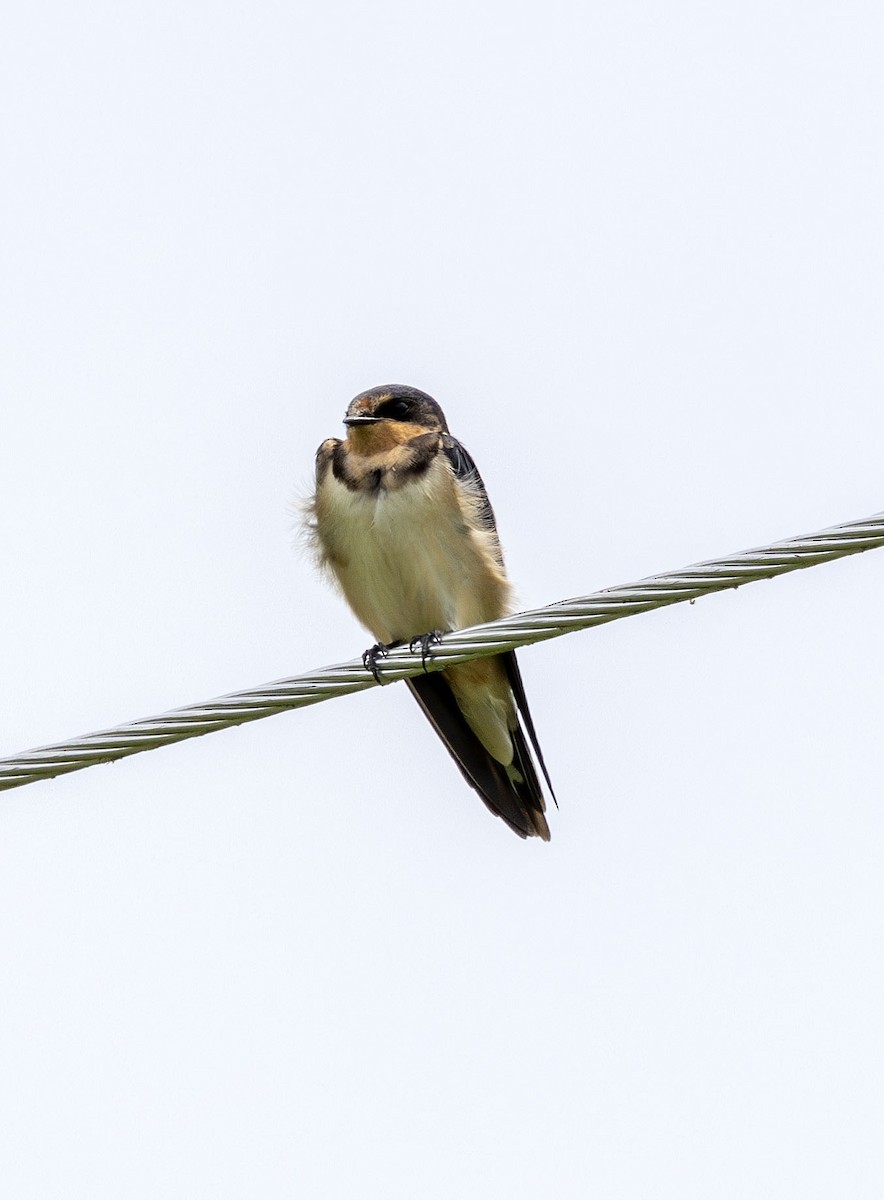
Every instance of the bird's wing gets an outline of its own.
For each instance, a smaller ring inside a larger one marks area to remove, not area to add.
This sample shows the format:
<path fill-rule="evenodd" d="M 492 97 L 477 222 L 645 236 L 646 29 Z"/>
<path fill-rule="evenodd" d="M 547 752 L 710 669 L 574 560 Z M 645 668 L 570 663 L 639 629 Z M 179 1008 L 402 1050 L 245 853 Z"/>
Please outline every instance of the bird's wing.
<path fill-rule="evenodd" d="M 444 434 L 442 441 L 442 449 L 452 467 L 456 479 L 468 487 L 477 502 L 477 514 L 483 526 L 493 537 L 495 552 L 499 562 L 504 564 L 498 536 L 494 514 L 483 480 L 472 457 L 463 445 L 449 434 Z"/>
<path fill-rule="evenodd" d="M 508 680 L 512 689 L 518 710 L 537 758 L 550 793 L 557 808 L 558 803 L 545 762 L 527 700 L 515 652 L 514 650 L 500 656 L 504 663 Z"/>
<path fill-rule="evenodd" d="M 493 532 L 499 549 L 495 518 L 483 481 L 473 458 L 462 444 L 450 435 L 446 435 L 443 440 L 443 449 L 453 468 L 455 475 L 459 480 L 471 484 L 480 500 L 482 519 L 488 529 Z M 500 655 L 521 716 L 550 792 L 558 808 L 558 804 L 539 743 L 527 700 L 515 651 Z"/>
<path fill-rule="evenodd" d="M 490 810 L 500 817 L 520 836 L 538 836 L 549 840 L 549 830 L 544 816 L 545 804 L 531 753 L 517 719 L 509 730 L 513 746 L 513 764 L 509 769 L 491 755 L 467 721 L 443 672 L 409 678 L 408 684 L 423 710 L 468 782 L 476 790 Z M 478 518 L 493 538 L 495 551 L 502 566 L 502 558 L 493 510 L 476 464 L 464 445 L 446 433 L 442 447 L 457 480 L 468 487 L 476 501 Z M 517 706 L 547 782 L 549 778 L 537 739 L 514 652 L 499 655 Z"/>

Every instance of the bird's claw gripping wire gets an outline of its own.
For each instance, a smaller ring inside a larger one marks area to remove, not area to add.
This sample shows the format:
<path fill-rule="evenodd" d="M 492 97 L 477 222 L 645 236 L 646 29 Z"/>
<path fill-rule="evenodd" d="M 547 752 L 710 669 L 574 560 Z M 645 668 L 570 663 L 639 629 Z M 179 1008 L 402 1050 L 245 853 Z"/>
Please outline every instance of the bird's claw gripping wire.
<path fill-rule="evenodd" d="M 409 650 L 414 654 L 416 647 L 420 646 L 421 652 L 421 661 L 424 672 L 428 673 L 427 660 L 432 654 L 432 646 L 441 642 L 441 635 L 440 631 L 431 631 L 431 632 L 413 637 L 409 642 Z"/>
<path fill-rule="evenodd" d="M 390 647 L 382 643 L 376 643 L 362 654 L 362 661 L 363 665 L 372 675 L 378 684 L 383 685 L 383 680 L 380 674 L 378 664 L 380 660 L 387 657 Z"/>
<path fill-rule="evenodd" d="M 403 645 L 404 641 L 398 641 L 387 644 L 376 643 L 362 654 L 362 664 L 372 675 L 377 683 L 383 685 L 384 681 L 381 675 L 379 667 L 380 661 L 386 658 L 391 650 Z M 419 647 L 421 652 L 421 661 L 424 672 L 428 673 L 427 662 L 432 655 L 432 646 L 441 642 L 441 634 L 438 630 L 413 637 L 408 643 L 409 651 L 414 654 Z"/>

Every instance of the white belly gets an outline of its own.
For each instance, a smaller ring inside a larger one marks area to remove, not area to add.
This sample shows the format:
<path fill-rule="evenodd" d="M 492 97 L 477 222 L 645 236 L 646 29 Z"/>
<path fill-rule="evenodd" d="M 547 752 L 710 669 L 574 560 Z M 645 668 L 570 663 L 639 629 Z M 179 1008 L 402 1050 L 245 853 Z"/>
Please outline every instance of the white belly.
<path fill-rule="evenodd" d="M 350 490 L 328 472 L 323 483 L 321 503 L 317 505 L 317 534 L 327 562 L 356 615 L 380 642 L 388 643 L 436 630 L 449 630 L 491 619 L 505 612 L 507 592 L 505 578 L 488 555 L 487 534 L 471 525 L 460 504 L 453 477 L 442 461 L 435 461 L 423 476 L 398 489 L 373 494 Z"/>

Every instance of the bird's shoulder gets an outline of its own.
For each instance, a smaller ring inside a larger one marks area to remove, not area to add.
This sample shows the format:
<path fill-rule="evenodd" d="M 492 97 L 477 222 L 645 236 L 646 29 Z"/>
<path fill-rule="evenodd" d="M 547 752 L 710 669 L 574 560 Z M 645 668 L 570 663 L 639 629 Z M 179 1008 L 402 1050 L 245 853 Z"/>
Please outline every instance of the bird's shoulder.
<path fill-rule="evenodd" d="M 334 438 L 329 438 L 324 440 L 318 448 L 315 457 L 316 473 L 317 481 L 323 476 L 328 467 L 331 463 L 336 450 L 342 443 L 340 439 Z"/>
<path fill-rule="evenodd" d="M 474 460 L 469 452 L 460 441 L 446 433 L 441 438 L 441 451 L 446 457 L 455 478 L 462 487 L 472 498 L 477 515 L 482 525 L 490 531 L 496 533 L 496 524 L 493 510 L 482 478 Z"/>

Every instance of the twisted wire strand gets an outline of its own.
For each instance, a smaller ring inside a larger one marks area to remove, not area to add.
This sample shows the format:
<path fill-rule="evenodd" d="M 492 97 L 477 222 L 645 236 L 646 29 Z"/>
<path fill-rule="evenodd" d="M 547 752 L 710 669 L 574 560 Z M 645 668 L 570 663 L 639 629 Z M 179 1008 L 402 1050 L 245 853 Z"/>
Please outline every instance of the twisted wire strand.
<path fill-rule="evenodd" d="M 390 650 L 378 665 L 384 683 L 513 649 L 651 610 L 884 546 L 884 512 L 872 517 L 670 572 L 444 635 L 433 647 L 425 665 L 420 648 L 399 647 Z M 0 759 L 0 790 L 5 790 L 265 717 L 376 686 L 377 682 L 359 659 L 231 694 L 103 731 Z"/>

